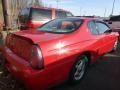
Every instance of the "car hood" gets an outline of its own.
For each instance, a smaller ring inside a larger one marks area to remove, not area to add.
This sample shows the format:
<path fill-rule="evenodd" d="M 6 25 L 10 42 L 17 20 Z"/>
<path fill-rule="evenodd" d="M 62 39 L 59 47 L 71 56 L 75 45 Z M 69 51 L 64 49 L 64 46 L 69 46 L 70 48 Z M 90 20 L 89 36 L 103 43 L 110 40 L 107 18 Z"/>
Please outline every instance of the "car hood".
<path fill-rule="evenodd" d="M 33 43 L 36 44 L 40 42 L 45 42 L 53 40 L 51 41 L 53 41 L 57 39 L 59 39 L 64 36 L 66 35 L 64 34 L 58 34 L 45 32 L 35 31 L 26 30 L 22 31 L 16 32 L 14 34 L 28 39 L 32 40 Z"/>

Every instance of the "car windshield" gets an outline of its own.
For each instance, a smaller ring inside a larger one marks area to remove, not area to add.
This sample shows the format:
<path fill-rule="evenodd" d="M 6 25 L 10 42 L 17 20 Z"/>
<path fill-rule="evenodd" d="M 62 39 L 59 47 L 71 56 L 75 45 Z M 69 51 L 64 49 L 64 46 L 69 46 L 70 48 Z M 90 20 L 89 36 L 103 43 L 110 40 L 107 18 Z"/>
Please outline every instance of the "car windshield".
<path fill-rule="evenodd" d="M 65 33 L 74 31 L 79 28 L 83 21 L 82 19 L 78 19 L 72 18 L 71 19 L 67 18 L 65 19 L 56 19 L 49 22 L 42 26 L 37 29 L 39 31 L 49 32 L 58 33 Z"/>

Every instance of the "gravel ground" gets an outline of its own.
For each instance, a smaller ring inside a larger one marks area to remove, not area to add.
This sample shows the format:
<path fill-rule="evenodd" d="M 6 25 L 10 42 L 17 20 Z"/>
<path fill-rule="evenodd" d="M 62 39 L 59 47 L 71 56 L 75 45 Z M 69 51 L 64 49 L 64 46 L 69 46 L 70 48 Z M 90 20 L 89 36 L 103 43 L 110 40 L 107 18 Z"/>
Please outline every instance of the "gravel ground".
<path fill-rule="evenodd" d="M 3 59 L 0 53 L 0 61 L 1 59 L 0 64 L 0 90 L 25 90 L 24 86 L 17 81 L 7 70 L 4 65 Z"/>
<path fill-rule="evenodd" d="M 71 85 L 73 86 L 66 84 L 68 83 L 64 83 L 50 89 L 51 90 L 120 90 L 120 84 L 119 86 L 120 82 L 120 44 L 116 53 L 113 53 L 107 54 L 101 58 L 95 63 L 93 65 L 89 66 L 89 68 L 86 75 L 85 76 L 81 81 L 81 82 L 75 85 Z M 0 90 L 25 90 L 24 86 L 17 81 L 8 71 L 4 68 L 3 61 L 2 57 L 0 55 Z"/>

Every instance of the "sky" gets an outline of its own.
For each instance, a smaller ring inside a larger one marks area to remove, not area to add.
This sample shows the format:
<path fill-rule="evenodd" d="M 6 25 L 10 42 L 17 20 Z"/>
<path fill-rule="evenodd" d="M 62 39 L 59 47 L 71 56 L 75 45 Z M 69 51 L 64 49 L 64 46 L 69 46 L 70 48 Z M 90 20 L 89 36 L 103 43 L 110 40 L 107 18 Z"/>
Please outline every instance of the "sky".
<path fill-rule="evenodd" d="M 110 15 L 112 11 L 113 1 L 113 0 L 58 0 L 60 2 L 58 2 L 58 6 L 57 7 L 57 2 L 56 2 L 57 0 L 47 0 L 43 0 L 43 3 L 48 6 L 50 6 L 56 8 L 64 9 L 73 13 L 74 15 L 78 16 L 82 15 L 80 16 L 85 15 L 93 15 L 100 16 L 104 17 L 104 16 L 106 17 Z M 120 15 L 120 0 L 115 0 L 115 5 L 113 15 Z"/>

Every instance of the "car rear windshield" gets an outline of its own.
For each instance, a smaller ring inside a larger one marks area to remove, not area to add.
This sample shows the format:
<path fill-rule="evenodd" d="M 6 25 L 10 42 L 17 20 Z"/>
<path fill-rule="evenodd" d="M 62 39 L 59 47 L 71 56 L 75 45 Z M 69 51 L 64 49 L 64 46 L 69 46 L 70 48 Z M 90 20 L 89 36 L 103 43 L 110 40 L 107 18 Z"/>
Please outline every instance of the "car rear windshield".
<path fill-rule="evenodd" d="M 52 10 L 41 9 L 33 8 L 31 12 L 31 19 L 34 20 L 38 20 L 36 21 L 43 20 L 48 20 L 52 19 Z"/>
<path fill-rule="evenodd" d="M 73 18 L 71 19 L 68 18 L 64 19 L 57 19 L 53 20 L 38 28 L 37 30 L 40 31 L 54 33 L 66 33 L 74 31 L 78 29 L 81 25 L 83 21 L 82 19 L 77 19 Z"/>

